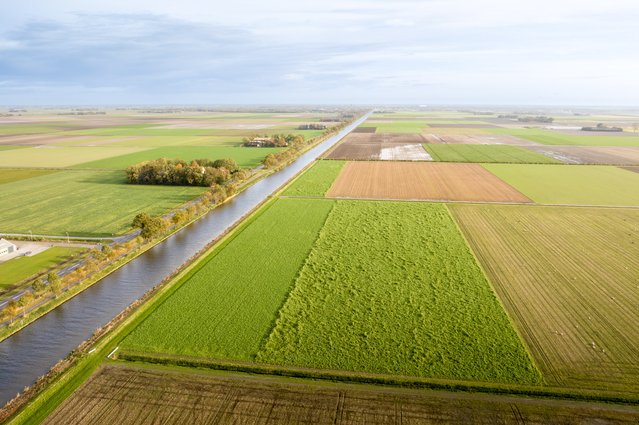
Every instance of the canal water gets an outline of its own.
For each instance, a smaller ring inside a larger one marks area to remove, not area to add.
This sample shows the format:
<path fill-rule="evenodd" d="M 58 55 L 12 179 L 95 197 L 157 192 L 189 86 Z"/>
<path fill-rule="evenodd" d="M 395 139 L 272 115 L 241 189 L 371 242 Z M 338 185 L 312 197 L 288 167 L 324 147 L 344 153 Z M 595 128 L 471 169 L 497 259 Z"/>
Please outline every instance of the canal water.
<path fill-rule="evenodd" d="M 160 282 L 177 268 L 275 192 L 320 155 L 341 139 L 367 118 L 370 113 L 302 155 L 294 162 L 280 171 L 260 180 L 227 203 L 213 210 L 203 218 L 184 228 L 70 300 L 22 330 L 0 343 L 0 405 L 4 405 L 26 386 L 30 385 L 83 341 L 89 338 L 96 329 L 104 325 L 130 304 Z"/>

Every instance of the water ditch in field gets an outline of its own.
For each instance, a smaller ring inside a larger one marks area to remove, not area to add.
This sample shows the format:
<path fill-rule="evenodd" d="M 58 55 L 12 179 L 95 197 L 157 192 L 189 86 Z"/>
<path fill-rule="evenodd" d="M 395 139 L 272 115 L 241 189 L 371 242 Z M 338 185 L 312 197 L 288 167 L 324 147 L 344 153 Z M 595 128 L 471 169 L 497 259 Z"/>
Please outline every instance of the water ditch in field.
<path fill-rule="evenodd" d="M 38 320 L 0 343 L 0 405 L 6 403 L 26 386 L 30 385 L 93 333 L 98 328 L 107 323 L 122 310 L 164 279 L 168 275 L 272 194 L 314 160 L 366 119 L 367 115 L 307 152 L 286 168 L 257 182 L 226 204 L 215 209 L 205 216 L 154 247 Z"/>

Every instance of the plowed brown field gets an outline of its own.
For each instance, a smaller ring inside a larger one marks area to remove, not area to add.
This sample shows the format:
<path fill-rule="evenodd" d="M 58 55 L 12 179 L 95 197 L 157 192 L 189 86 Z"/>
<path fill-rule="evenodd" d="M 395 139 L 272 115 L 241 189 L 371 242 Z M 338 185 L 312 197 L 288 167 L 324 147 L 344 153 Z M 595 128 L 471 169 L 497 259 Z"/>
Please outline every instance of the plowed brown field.
<path fill-rule="evenodd" d="M 46 419 L 44 424 L 180 424 L 369 424 L 494 424 L 570 424 L 591 422 L 613 424 L 632 423 L 639 414 L 637 408 L 599 405 L 589 406 L 580 403 L 482 395 L 400 390 L 349 385 L 304 383 L 230 374 L 217 375 L 190 374 L 129 367 L 110 366 L 102 369 Z"/>
<path fill-rule="evenodd" d="M 528 198 L 477 164 L 421 163 L 393 162 L 350 162 L 345 165 L 340 174 L 327 194 L 330 197 L 376 199 L 408 199 L 499 202 L 515 202 L 520 203 L 531 202 Z"/>
<path fill-rule="evenodd" d="M 639 239 L 639 210 L 629 209 L 513 206 L 509 205 L 450 205 L 451 210 L 503 302 L 528 345 L 547 382 L 556 385 L 584 388 L 609 389 L 639 392 Z"/>

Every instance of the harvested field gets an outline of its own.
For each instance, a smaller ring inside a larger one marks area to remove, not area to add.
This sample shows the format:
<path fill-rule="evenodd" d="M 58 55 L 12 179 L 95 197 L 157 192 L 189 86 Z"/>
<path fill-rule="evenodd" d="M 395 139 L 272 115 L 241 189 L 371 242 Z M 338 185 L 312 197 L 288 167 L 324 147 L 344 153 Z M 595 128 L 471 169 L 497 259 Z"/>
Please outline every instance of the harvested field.
<path fill-rule="evenodd" d="M 625 170 L 637 173 L 639 173 L 639 167 L 619 167 Z"/>
<path fill-rule="evenodd" d="M 639 164 L 639 148 L 631 147 L 585 147 L 563 146 L 538 146 L 528 148 L 534 151 L 569 164 L 599 164 L 630 165 Z"/>
<path fill-rule="evenodd" d="M 376 129 L 376 127 L 361 127 L 361 126 L 356 128 L 351 132 L 354 133 L 375 133 Z"/>
<path fill-rule="evenodd" d="M 423 133 L 422 135 L 426 140 L 427 143 L 436 144 L 469 144 L 492 145 L 501 145 L 499 144 L 522 146 L 532 146 L 537 145 L 537 143 L 513 136 L 507 135 L 479 134 L 453 134 L 431 133 Z"/>
<path fill-rule="evenodd" d="M 341 198 L 435 200 L 503 202 L 531 202 L 528 198 L 477 164 L 386 162 L 348 162 L 326 196 Z"/>
<path fill-rule="evenodd" d="M 623 209 L 478 205 L 451 205 L 451 210 L 503 302 L 531 350 L 547 382 L 554 385 L 639 392 L 639 327 L 635 326 L 639 321 L 637 278 L 639 269 L 639 210 Z"/>
<path fill-rule="evenodd" d="M 48 417 L 44 423 L 48 425 L 66 424 L 177 424 L 284 424 L 388 424 L 405 423 L 414 424 L 469 423 L 530 424 L 569 424 L 593 422 L 612 424 L 632 423 L 636 421 L 639 411 L 635 408 L 610 405 L 586 405 L 582 403 L 424 391 L 416 391 L 337 384 L 325 384 L 233 374 L 209 374 L 118 366 L 107 366 L 96 372 L 87 382 Z"/>
<path fill-rule="evenodd" d="M 431 161 L 432 159 L 431 155 L 426 151 L 422 145 L 418 144 L 409 144 L 405 145 L 394 144 L 390 145 L 383 145 L 380 152 L 379 157 L 380 160 L 410 161 Z"/>
<path fill-rule="evenodd" d="M 541 378 L 445 206 L 440 204 L 372 201 L 338 201 L 325 223 L 266 342 L 256 360 L 272 364 L 325 369 L 479 381 L 527 384 L 540 384 Z"/>
<path fill-rule="evenodd" d="M 431 160 L 430 156 L 423 148 L 421 144 L 425 141 L 421 135 L 416 134 L 386 133 L 382 134 L 376 133 L 361 133 L 359 134 L 350 134 L 325 157 L 331 159 L 356 160 L 404 160 L 408 161 Z"/>

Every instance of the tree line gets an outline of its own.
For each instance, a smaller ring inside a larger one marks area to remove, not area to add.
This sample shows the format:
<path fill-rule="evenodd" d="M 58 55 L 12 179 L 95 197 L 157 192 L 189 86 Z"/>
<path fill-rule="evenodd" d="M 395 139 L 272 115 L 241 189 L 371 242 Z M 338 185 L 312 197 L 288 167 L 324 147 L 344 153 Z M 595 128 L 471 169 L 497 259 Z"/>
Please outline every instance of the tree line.
<path fill-rule="evenodd" d="M 173 159 L 162 158 L 155 160 L 142 162 L 128 167 L 126 171 L 128 182 L 134 184 L 159 185 L 200 186 L 211 186 L 215 184 L 223 184 L 229 180 L 233 174 L 239 171 L 239 167 L 233 159 L 220 159 L 212 161 L 207 159 L 198 159 L 194 160 L 189 163 L 180 159 Z"/>
<path fill-rule="evenodd" d="M 243 145 L 248 147 L 253 140 L 258 139 L 263 142 L 261 146 L 266 147 L 287 147 L 293 144 L 298 143 L 303 143 L 305 139 L 303 135 L 299 134 L 276 134 L 272 135 L 256 135 L 245 137 L 243 139 Z"/>

